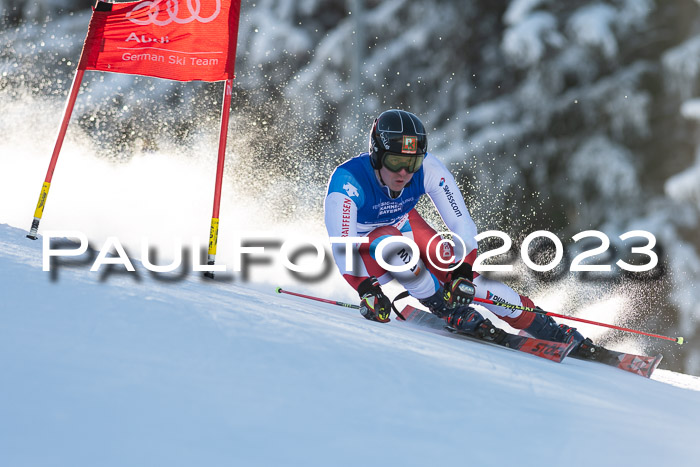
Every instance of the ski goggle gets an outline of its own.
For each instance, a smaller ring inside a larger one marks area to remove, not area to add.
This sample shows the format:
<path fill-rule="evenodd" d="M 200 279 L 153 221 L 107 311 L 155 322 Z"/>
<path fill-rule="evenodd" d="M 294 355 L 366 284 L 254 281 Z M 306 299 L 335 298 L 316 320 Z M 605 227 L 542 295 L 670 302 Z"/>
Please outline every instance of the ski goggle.
<path fill-rule="evenodd" d="M 382 165 L 392 172 L 398 172 L 403 169 L 410 173 L 415 173 L 421 168 L 424 157 L 424 154 L 414 155 L 410 155 L 385 152 L 382 161 Z"/>

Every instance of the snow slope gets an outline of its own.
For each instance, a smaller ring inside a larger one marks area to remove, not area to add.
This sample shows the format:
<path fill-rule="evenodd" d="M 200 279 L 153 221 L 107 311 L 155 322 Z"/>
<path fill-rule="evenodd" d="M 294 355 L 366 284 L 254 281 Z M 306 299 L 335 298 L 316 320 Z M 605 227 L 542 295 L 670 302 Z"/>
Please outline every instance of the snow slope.
<path fill-rule="evenodd" d="M 275 294 L 271 287 L 242 286 L 233 281 L 206 281 L 193 274 L 181 281 L 154 277 L 136 262 L 137 274 L 89 272 L 89 263 L 60 267 L 57 275 L 42 271 L 42 242 L 26 240 L 25 231 L 0 223 L 0 454 L 3 466 L 308 465 L 549 465 L 555 463 L 577 466 L 636 465 L 694 465 L 699 455 L 700 379 L 661 370 L 650 380 L 600 365 L 568 359 L 558 364 L 520 353 L 412 328 L 394 321 L 386 325 L 367 321 L 351 310 Z"/>

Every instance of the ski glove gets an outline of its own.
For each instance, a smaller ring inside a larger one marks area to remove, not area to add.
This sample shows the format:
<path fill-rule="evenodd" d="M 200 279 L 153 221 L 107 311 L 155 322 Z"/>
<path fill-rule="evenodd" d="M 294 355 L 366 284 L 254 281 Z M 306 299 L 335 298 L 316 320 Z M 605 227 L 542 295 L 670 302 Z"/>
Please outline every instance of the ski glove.
<path fill-rule="evenodd" d="M 390 321 L 389 317 L 391 310 L 391 301 L 383 293 L 376 277 L 372 276 L 360 283 L 358 288 L 358 292 L 361 298 L 360 309 L 361 313 L 366 319 L 386 323 Z"/>
<path fill-rule="evenodd" d="M 476 290 L 473 282 L 473 274 L 471 264 L 464 262 L 457 268 L 451 272 L 450 279 L 444 286 L 444 298 L 447 303 L 448 308 L 454 308 L 457 306 L 465 306 L 471 304 L 474 298 Z"/>

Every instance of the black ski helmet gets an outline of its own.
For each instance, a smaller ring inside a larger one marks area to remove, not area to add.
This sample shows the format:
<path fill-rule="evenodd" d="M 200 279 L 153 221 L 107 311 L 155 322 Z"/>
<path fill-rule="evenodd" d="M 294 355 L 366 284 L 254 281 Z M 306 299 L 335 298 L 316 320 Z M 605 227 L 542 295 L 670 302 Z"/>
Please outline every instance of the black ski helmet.
<path fill-rule="evenodd" d="M 418 156 L 427 153 L 427 135 L 423 124 L 417 116 L 407 111 L 392 109 L 384 112 L 374 121 L 369 137 L 369 151 L 372 167 L 377 170 L 382 167 L 382 160 L 386 152 Z"/>

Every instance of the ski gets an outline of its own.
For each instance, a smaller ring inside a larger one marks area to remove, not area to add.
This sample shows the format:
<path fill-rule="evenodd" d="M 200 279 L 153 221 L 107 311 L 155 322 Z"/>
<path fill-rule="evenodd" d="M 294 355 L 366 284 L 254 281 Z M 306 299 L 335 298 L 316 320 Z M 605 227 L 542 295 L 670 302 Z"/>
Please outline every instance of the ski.
<path fill-rule="evenodd" d="M 452 333 L 478 340 L 495 345 L 512 349 L 560 363 L 573 349 L 574 342 L 562 343 L 547 341 L 508 333 L 492 325 L 489 328 L 487 333 L 483 335 L 463 332 L 446 325 L 444 320 L 430 313 L 411 306 L 407 306 L 401 311 L 407 323 L 439 330 L 447 330 Z"/>
<path fill-rule="evenodd" d="M 575 359 L 593 361 L 607 365 L 648 378 L 650 378 L 655 369 L 657 368 L 663 357 L 662 355 L 652 356 L 638 355 L 620 352 L 593 345 L 589 347 L 584 346 L 584 349 L 569 355 Z"/>

